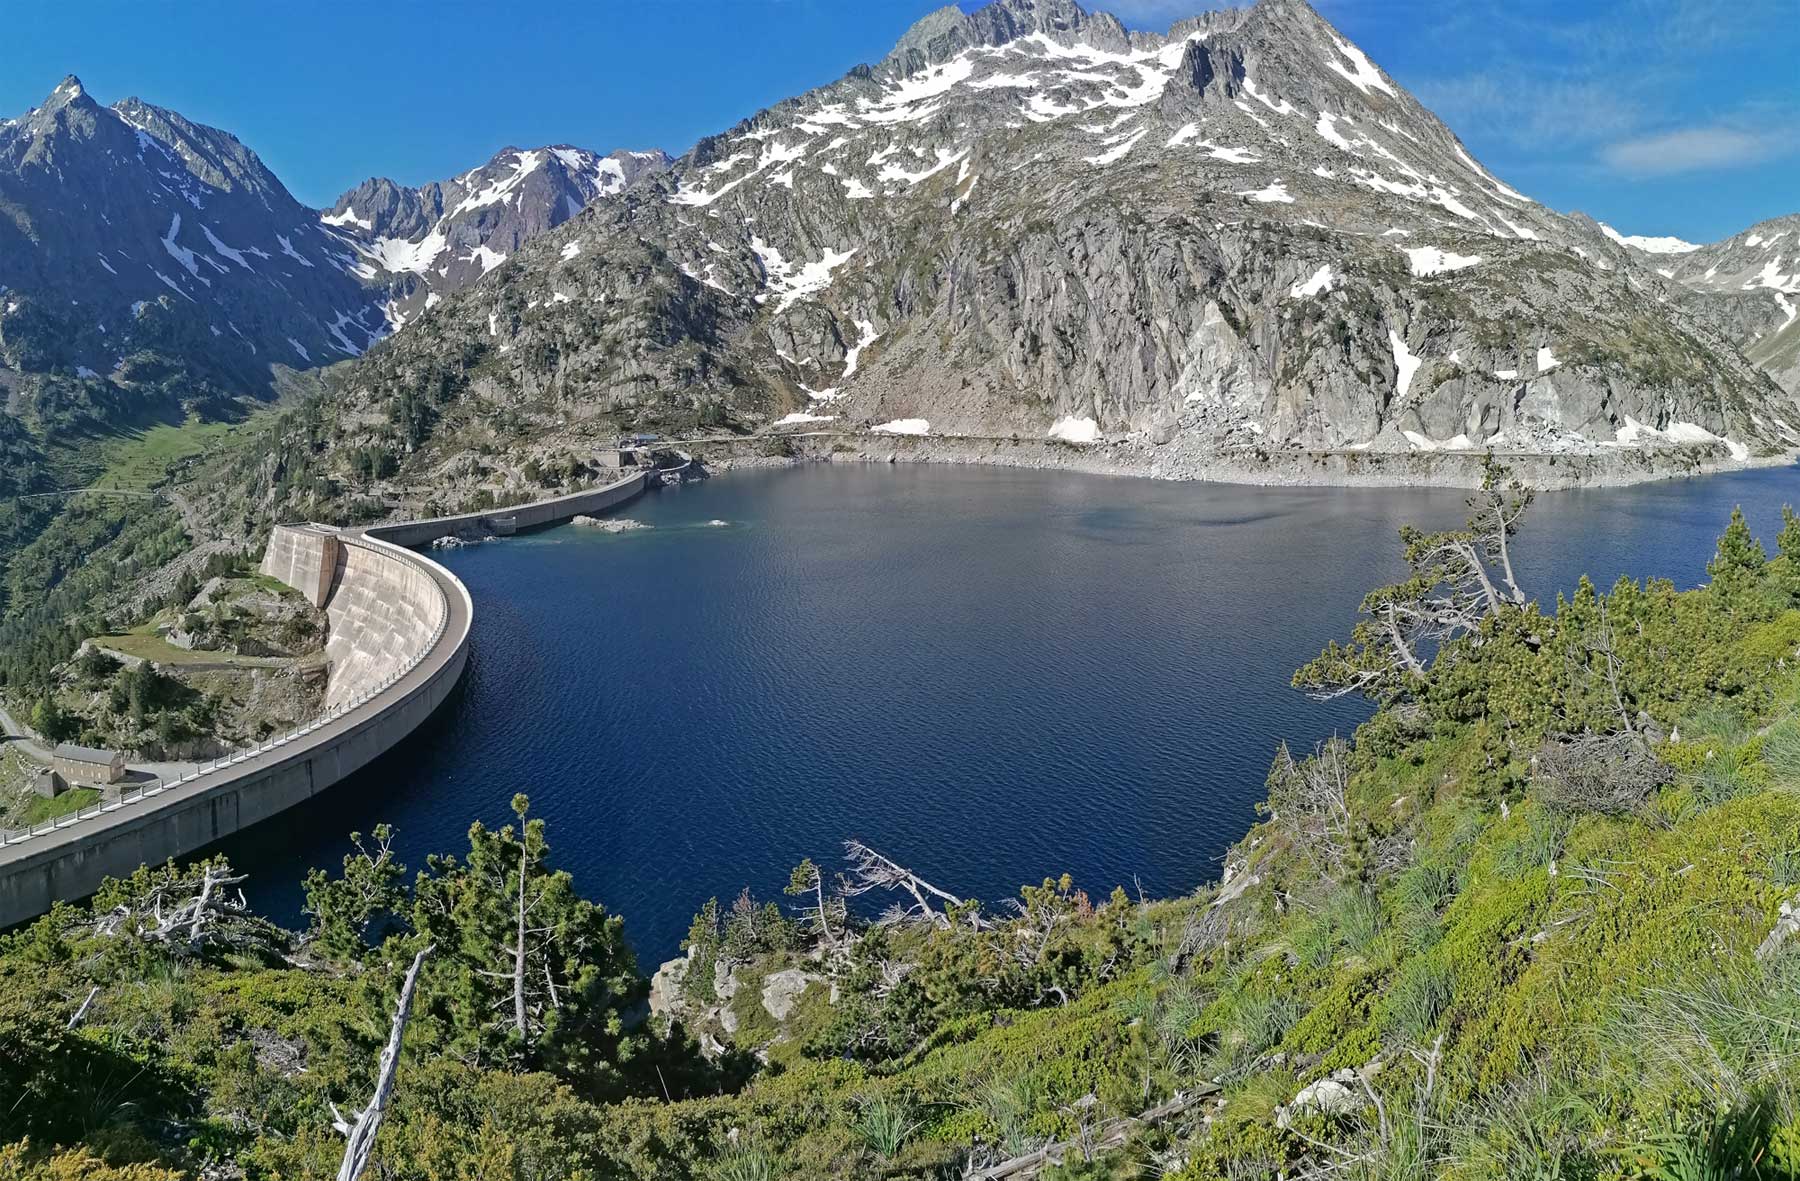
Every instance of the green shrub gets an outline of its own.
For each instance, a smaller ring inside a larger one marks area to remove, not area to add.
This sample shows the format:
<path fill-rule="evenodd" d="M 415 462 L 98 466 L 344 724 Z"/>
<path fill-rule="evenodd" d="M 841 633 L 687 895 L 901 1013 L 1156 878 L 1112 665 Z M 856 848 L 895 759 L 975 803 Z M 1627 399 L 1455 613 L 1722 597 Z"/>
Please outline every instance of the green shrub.
<path fill-rule="evenodd" d="M 1418 956 L 1407 961 L 1394 978 L 1382 1000 L 1381 1009 L 1384 1026 L 1391 1036 L 1413 1044 L 1427 1043 L 1440 1018 L 1449 1007 L 1452 997 L 1452 974 L 1446 965 L 1429 956 Z"/>

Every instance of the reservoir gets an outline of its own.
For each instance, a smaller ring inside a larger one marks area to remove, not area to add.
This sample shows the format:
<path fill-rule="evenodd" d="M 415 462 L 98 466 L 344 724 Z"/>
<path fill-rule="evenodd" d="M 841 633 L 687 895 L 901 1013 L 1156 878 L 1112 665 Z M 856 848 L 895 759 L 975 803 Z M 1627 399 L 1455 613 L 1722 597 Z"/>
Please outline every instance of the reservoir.
<path fill-rule="evenodd" d="M 834 868 L 844 839 L 856 836 L 950 892 L 999 905 L 1022 885 L 1066 873 L 1096 898 L 1117 886 L 1163 896 L 1216 879 L 1224 853 L 1250 826 L 1277 741 L 1303 746 L 1352 729 L 1368 709 L 1357 699 L 1319 705 L 1288 686 L 1293 670 L 1350 629 L 1364 592 L 1402 572 L 1396 531 L 1405 523 L 1448 528 L 1464 516 L 1462 491 L 1256 488 L 952 466 L 818 465 L 738 473 L 649 494 L 616 513 L 649 527 L 616 533 L 566 526 L 438 555 L 470 588 L 476 607 L 473 654 L 464 690 L 410 740 L 322 798 L 222 846 L 251 877 L 251 901 L 280 921 L 299 922 L 303 871 L 339 865 L 348 832 L 393 823 L 403 861 L 416 870 L 429 852 L 463 852 L 470 821 L 508 822 L 511 796 L 523 790 L 548 823 L 553 859 L 585 894 L 621 914 L 646 970 L 675 953 L 693 914 L 709 897 L 774 899 L 801 857 Z M 1696 584 L 1735 503 L 1772 553 L 1783 502 L 1800 502 L 1795 469 L 1540 495 L 1513 550 L 1521 581 L 1547 608 L 1586 571 L 1604 588 L 1622 573 Z"/>

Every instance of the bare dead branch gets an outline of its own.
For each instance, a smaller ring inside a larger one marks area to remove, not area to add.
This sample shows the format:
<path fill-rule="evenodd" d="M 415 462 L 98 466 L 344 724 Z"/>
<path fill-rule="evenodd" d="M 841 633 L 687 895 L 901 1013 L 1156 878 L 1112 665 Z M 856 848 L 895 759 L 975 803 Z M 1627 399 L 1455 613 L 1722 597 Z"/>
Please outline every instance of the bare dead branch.
<path fill-rule="evenodd" d="M 882 922 L 930 922 L 946 929 L 951 925 L 949 910 L 965 906 L 963 900 L 933 885 L 916 874 L 857 840 L 848 840 L 844 843 L 846 858 L 851 870 L 845 881 L 844 894 L 850 898 L 878 890 L 904 890 L 913 900 L 911 907 L 897 904 L 883 915 Z M 977 916 L 970 919 L 978 926 L 983 925 Z M 933 905 L 934 898 L 941 906 Z"/>
<path fill-rule="evenodd" d="M 353 1124 L 349 1124 L 333 1105 L 332 1110 L 339 1130 L 347 1136 L 346 1150 L 337 1175 L 337 1181 L 356 1181 L 367 1167 L 381 1123 L 392 1095 L 403 1037 L 409 1018 L 419 974 L 425 960 L 435 949 L 435 944 L 418 951 L 404 979 L 389 1037 L 380 1057 L 377 1085 L 369 1103 L 358 1114 Z"/>

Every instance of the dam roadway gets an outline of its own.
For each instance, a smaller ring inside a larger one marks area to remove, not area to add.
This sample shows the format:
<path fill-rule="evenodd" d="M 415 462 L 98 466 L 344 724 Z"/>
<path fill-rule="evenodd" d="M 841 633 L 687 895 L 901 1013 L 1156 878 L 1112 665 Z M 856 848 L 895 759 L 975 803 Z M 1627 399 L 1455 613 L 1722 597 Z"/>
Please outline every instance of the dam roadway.
<path fill-rule="evenodd" d="M 29 920 L 59 901 L 76 901 L 93 893 L 107 877 L 126 877 L 142 865 L 183 857 L 310 799 L 366 765 L 416 730 L 452 694 L 468 663 L 473 603 L 462 582 L 432 559 L 386 539 L 386 535 L 420 545 L 421 522 L 405 522 L 359 531 L 283 526 L 272 537 L 266 564 L 275 557 L 279 540 L 290 563 L 297 548 L 331 564 L 291 584 L 328 609 L 333 631 L 327 647 L 334 654 L 326 716 L 171 784 L 86 809 L 77 816 L 0 844 L 0 930 Z M 484 516 L 517 514 L 531 528 L 614 507 L 642 493 L 648 481 L 641 472 L 599 489 L 529 505 L 430 521 L 433 539 Z M 396 668 L 408 632 L 425 641 Z M 369 631 L 392 628 L 402 641 Z"/>

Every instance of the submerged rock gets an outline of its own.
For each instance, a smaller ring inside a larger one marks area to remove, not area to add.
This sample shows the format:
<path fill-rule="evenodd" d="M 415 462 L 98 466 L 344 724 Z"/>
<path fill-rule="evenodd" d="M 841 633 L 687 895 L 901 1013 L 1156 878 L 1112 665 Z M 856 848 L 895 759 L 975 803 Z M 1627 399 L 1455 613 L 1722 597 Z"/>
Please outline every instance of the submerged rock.
<path fill-rule="evenodd" d="M 581 527 L 595 529 L 607 533 L 621 533 L 648 529 L 652 527 L 642 522 L 626 518 L 599 518 L 583 515 L 572 517 L 571 524 Z"/>

